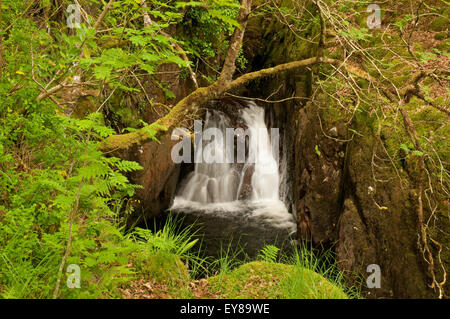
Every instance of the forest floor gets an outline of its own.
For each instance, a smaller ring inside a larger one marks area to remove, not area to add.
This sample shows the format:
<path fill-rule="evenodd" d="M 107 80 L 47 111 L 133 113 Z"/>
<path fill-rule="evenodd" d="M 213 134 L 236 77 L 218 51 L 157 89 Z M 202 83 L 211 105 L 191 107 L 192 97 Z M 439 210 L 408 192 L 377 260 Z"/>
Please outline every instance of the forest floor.
<path fill-rule="evenodd" d="M 307 269 L 280 263 L 259 261 L 247 263 L 233 270 L 213 276 L 197 280 L 185 280 L 162 281 L 158 278 L 140 278 L 129 283 L 121 289 L 124 298 L 131 299 L 168 299 L 177 298 L 212 299 L 237 298 L 260 299 L 268 298 L 273 299 L 346 299 L 350 297 L 339 287 L 315 272 Z"/>

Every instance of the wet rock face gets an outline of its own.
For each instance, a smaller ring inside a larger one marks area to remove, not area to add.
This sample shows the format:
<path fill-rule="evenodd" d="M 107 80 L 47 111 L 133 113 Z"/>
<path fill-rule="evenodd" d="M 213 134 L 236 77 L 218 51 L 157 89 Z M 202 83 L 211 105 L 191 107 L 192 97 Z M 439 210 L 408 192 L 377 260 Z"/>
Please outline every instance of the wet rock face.
<path fill-rule="evenodd" d="M 244 177 L 242 181 L 242 185 L 238 196 L 238 200 L 246 200 L 251 198 L 252 191 L 251 180 L 252 176 L 254 172 L 254 165 L 249 165 L 244 173 Z M 240 170 L 244 169 L 243 168 L 243 165 L 239 165 L 241 166 Z"/>
<path fill-rule="evenodd" d="M 428 287 L 429 280 L 427 268 L 417 245 L 418 234 L 417 215 L 417 198 L 411 185 L 407 185 L 402 188 L 397 179 L 389 178 L 396 175 L 394 169 L 388 165 L 372 166 L 372 157 L 375 152 L 380 157 L 383 151 L 377 140 L 364 131 L 363 127 L 357 128 L 365 137 L 355 137 L 348 146 L 343 193 L 344 200 L 339 223 L 339 235 L 337 249 L 338 260 L 342 262 L 341 269 L 349 273 L 349 282 L 356 282 L 356 274 L 361 274 L 365 279 L 370 274 L 366 272 L 368 265 L 373 264 L 379 265 L 381 273 L 381 288 L 373 289 L 368 289 L 364 282 L 363 291 L 367 297 L 424 298 L 436 297 L 434 291 Z M 375 182 L 374 175 L 384 183 Z"/>
<path fill-rule="evenodd" d="M 217 100 L 210 101 L 208 107 L 216 111 L 220 111 L 224 113 L 230 120 L 234 128 L 240 128 L 247 129 L 245 122 L 239 115 L 241 110 L 247 107 L 244 101 L 233 97 L 224 97 Z"/>
<path fill-rule="evenodd" d="M 383 159 L 384 150 L 365 123 L 354 122 L 351 126 L 364 136 L 348 136 L 344 127 L 337 123 L 328 123 L 324 114 L 308 103 L 299 113 L 299 121 L 295 150 L 295 180 L 294 197 L 297 209 L 299 239 L 311 240 L 315 243 L 335 243 L 334 247 L 339 267 L 346 275 L 348 283 L 352 285 L 362 282 L 362 289 L 364 297 L 427 298 L 437 297 L 427 285 L 430 281 L 427 269 L 417 245 L 417 197 L 411 183 L 401 187 L 392 166 L 381 163 L 373 166 L 373 154 L 377 154 L 378 158 Z M 368 276 L 367 267 L 372 264 L 380 265 L 381 275 L 381 288 L 368 289 L 365 282 Z M 375 181 L 374 176 L 383 181 L 379 182 Z"/>
<path fill-rule="evenodd" d="M 300 111 L 298 115 L 299 121 L 297 129 L 297 136 L 295 142 L 295 184 L 294 191 L 299 224 L 299 234 L 301 239 L 308 240 L 312 239 L 314 243 L 329 243 L 337 239 L 337 227 L 340 211 L 340 204 L 342 189 L 345 147 L 344 138 L 346 131 L 345 127 L 334 128 L 336 138 L 328 138 L 322 134 L 315 109 L 308 105 Z"/>

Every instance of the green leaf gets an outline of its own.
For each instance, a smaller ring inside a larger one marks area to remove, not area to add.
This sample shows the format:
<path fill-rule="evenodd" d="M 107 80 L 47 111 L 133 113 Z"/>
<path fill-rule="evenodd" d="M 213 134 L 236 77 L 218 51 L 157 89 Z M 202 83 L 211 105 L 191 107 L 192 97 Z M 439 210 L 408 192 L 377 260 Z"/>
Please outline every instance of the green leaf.
<path fill-rule="evenodd" d="M 135 45 L 140 46 L 144 46 L 148 43 L 148 39 L 145 37 L 136 35 L 129 38 L 130 41 Z"/>
<path fill-rule="evenodd" d="M 409 154 L 410 150 L 406 144 L 400 144 L 400 149 L 404 150 L 407 154 L 408 152 Z"/>
<path fill-rule="evenodd" d="M 99 65 L 94 68 L 94 76 L 98 79 L 102 80 L 107 79 L 110 77 L 112 69 L 112 67 L 104 65 Z"/>
<path fill-rule="evenodd" d="M 240 29 L 242 29 L 242 26 L 236 21 L 238 20 L 233 19 L 230 17 L 222 14 L 220 11 L 216 10 L 209 10 L 209 12 L 211 15 L 211 16 L 224 22 L 227 24 L 234 26 Z"/>
<path fill-rule="evenodd" d="M 155 70 L 156 67 L 152 65 L 148 64 L 142 64 L 140 65 L 141 69 L 142 69 L 146 71 L 150 74 L 153 74 Z"/>
<path fill-rule="evenodd" d="M 320 158 L 321 154 L 321 153 L 319 149 L 318 145 L 315 145 L 315 152 Z"/>
<path fill-rule="evenodd" d="M 149 62 L 156 62 L 162 59 L 161 58 L 159 55 L 148 53 L 150 52 L 144 52 L 139 55 L 139 57 L 143 60 Z"/>

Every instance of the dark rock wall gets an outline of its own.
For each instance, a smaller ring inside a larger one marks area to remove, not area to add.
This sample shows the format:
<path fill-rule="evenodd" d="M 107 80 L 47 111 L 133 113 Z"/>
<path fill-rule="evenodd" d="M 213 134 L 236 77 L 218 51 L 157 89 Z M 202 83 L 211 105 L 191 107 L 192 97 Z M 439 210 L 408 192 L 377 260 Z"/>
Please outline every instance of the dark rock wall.
<path fill-rule="evenodd" d="M 160 143 L 164 147 L 163 151 L 155 151 L 157 143 L 153 142 L 148 142 L 140 146 L 136 145 L 120 156 L 136 161 L 144 168 L 129 175 L 129 177 L 132 183 L 143 186 L 138 189 L 134 197 L 135 214 L 129 218 L 128 223 L 132 224 L 141 218 L 151 218 L 159 215 L 169 207 L 173 199 L 179 181 L 180 171 L 180 164 L 176 164 L 172 161 L 171 154 L 171 149 L 178 141 L 172 141 L 169 134 L 165 140 L 161 140 Z"/>
<path fill-rule="evenodd" d="M 340 269 L 346 272 L 349 283 L 354 284 L 361 281 L 364 294 L 368 297 L 422 298 L 435 296 L 432 289 L 427 288 L 428 278 L 426 269 L 417 246 L 418 235 L 417 226 L 417 199 L 411 184 L 401 187 L 395 171 L 388 165 L 373 165 L 374 153 L 379 159 L 384 157 L 378 140 L 371 136 L 371 132 L 358 118 L 352 123 L 352 127 L 362 133 L 363 137 L 349 133 L 343 123 L 329 122 L 317 106 L 309 104 L 300 112 L 301 122 L 297 143 L 296 177 L 298 181 L 297 206 L 299 218 L 299 232 L 306 240 L 309 235 L 314 243 L 327 242 L 336 243 L 335 248 Z M 381 270 L 381 289 L 366 289 L 367 267 L 371 264 L 378 264 Z"/>
<path fill-rule="evenodd" d="M 343 171 L 345 152 L 345 145 L 346 127 L 339 125 L 327 129 L 328 123 L 321 123 L 319 109 L 308 103 L 298 114 L 299 121 L 295 143 L 295 196 L 299 225 L 299 232 L 302 239 L 311 240 L 315 243 L 330 244 L 337 240 L 337 227 L 340 210 L 340 205 L 343 187 Z M 329 139 L 323 133 L 335 135 Z M 332 130 L 328 132 L 322 130 Z"/>

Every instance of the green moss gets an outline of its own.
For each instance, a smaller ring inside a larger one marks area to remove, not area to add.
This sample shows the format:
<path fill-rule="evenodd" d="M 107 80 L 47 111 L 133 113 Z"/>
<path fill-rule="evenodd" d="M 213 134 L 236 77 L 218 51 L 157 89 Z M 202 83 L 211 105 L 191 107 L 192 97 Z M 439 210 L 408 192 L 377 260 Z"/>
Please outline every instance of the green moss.
<path fill-rule="evenodd" d="M 99 42 L 100 46 L 106 49 L 118 47 L 123 47 L 130 43 L 129 41 L 116 38 L 117 37 L 109 36 L 105 36 L 101 38 Z"/>
<path fill-rule="evenodd" d="M 187 268 L 180 259 L 176 255 L 161 251 L 157 251 L 146 254 L 134 256 L 134 266 L 137 272 L 141 274 L 144 278 L 166 284 L 183 283 L 188 282 L 189 276 Z"/>
<path fill-rule="evenodd" d="M 284 279 L 279 284 L 285 298 L 292 299 L 348 299 L 348 297 L 340 287 L 338 287 L 319 274 L 307 269 L 298 267 L 294 267 L 292 271 L 288 273 Z"/>
<path fill-rule="evenodd" d="M 443 40 L 448 38 L 449 36 L 449 32 L 447 31 L 443 32 L 440 32 L 436 34 L 435 34 L 434 38 L 437 40 Z"/>
<path fill-rule="evenodd" d="M 385 73 L 386 78 L 390 79 L 395 86 L 399 88 L 403 86 L 410 80 L 411 72 L 414 72 L 414 68 L 409 65 L 400 59 L 394 59 L 389 62 L 389 66 Z M 376 76 L 376 71 L 374 71 L 373 75 Z"/>
<path fill-rule="evenodd" d="M 280 292 L 275 287 L 276 283 L 280 281 L 283 277 L 293 266 L 290 266 L 282 264 L 275 264 L 263 262 L 250 262 L 252 263 L 245 264 L 231 272 L 212 277 L 208 279 L 211 291 L 222 295 L 227 298 L 280 298 L 281 296 Z"/>
<path fill-rule="evenodd" d="M 270 16 L 264 17 L 257 17 L 249 20 L 247 28 L 251 33 L 253 30 L 264 30 L 261 34 L 262 42 L 260 38 L 256 39 L 257 43 L 253 46 L 263 48 L 264 52 L 271 52 L 265 56 L 268 58 L 264 62 L 266 67 L 280 64 L 292 61 L 308 58 L 315 55 L 316 45 L 310 42 L 304 40 L 301 38 L 309 38 L 319 33 L 320 27 L 318 24 L 314 24 L 302 25 L 302 21 L 293 21 L 290 17 L 301 14 L 302 10 L 310 10 L 310 12 L 314 12 L 313 4 L 305 3 L 305 7 L 300 11 L 298 1 L 284 0 L 279 3 L 280 8 L 288 12 L 292 11 L 287 18 L 292 27 L 297 29 L 301 27 L 302 31 L 297 31 L 297 35 L 293 33 L 290 28 L 274 19 Z M 259 31 L 254 31 L 256 33 Z"/>
<path fill-rule="evenodd" d="M 346 121 L 347 119 L 347 114 L 341 110 L 337 104 L 334 100 L 330 99 L 329 103 L 327 104 L 327 108 L 323 110 L 321 110 L 321 116 L 328 125 L 331 126 L 339 122 Z"/>
<path fill-rule="evenodd" d="M 141 131 L 137 131 L 131 133 L 119 135 L 114 135 L 105 140 L 100 146 L 101 151 L 111 151 L 116 150 L 127 149 L 133 145 L 133 144 L 137 144 L 144 139 Z"/>
<path fill-rule="evenodd" d="M 261 262 L 251 262 L 240 267 L 229 273 L 219 275 L 208 279 L 211 291 L 216 294 L 219 294 L 225 298 L 290 298 L 302 299 L 331 298 L 348 298 L 343 291 L 320 275 L 310 270 L 296 266 L 277 263 Z"/>
<path fill-rule="evenodd" d="M 438 49 L 444 52 L 448 53 L 450 45 L 450 40 L 447 40 L 442 42 L 437 46 L 437 50 Z"/>
<path fill-rule="evenodd" d="M 96 111 L 95 99 L 91 96 L 82 96 L 84 97 L 80 97 L 77 103 L 77 105 L 73 114 L 73 117 L 78 118 L 83 118 L 89 114 L 90 113 L 92 113 Z"/>
<path fill-rule="evenodd" d="M 431 23 L 430 28 L 434 31 L 443 31 L 448 30 L 449 23 L 450 9 L 450 8 L 446 8 L 438 18 L 437 18 Z"/>
<path fill-rule="evenodd" d="M 291 39 L 294 41 L 288 43 L 292 43 L 296 44 L 292 46 L 290 55 L 294 58 L 299 59 L 304 59 L 313 56 L 314 50 L 315 50 L 314 46 L 311 45 L 311 43 L 304 41 L 296 41 L 295 43 L 295 39 Z"/>

